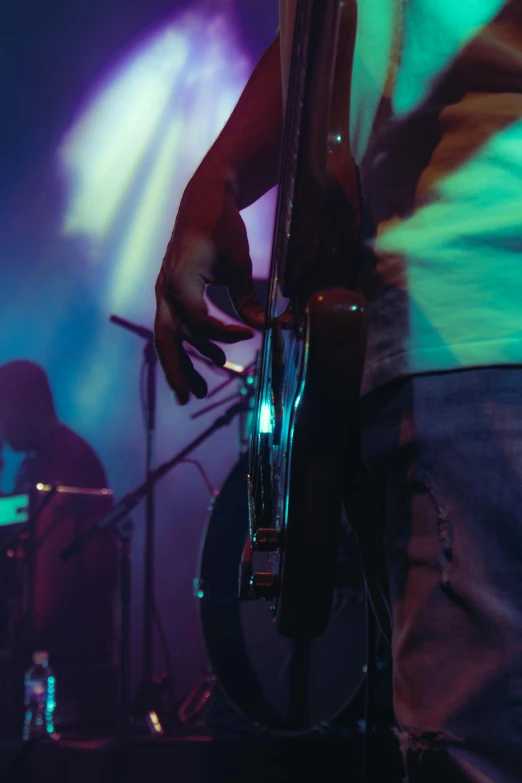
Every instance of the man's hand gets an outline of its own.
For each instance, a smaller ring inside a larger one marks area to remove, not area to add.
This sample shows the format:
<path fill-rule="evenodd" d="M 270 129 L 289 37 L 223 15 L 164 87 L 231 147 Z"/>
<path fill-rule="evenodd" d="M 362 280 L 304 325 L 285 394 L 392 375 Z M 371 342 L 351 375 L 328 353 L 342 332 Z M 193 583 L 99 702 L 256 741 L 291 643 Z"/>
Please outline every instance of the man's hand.
<path fill-rule="evenodd" d="M 283 128 L 283 104 L 279 40 L 275 39 L 259 61 L 225 127 L 188 185 L 180 205 L 174 229 L 156 285 L 157 309 L 155 323 L 155 346 L 168 382 L 181 404 L 186 404 L 191 393 L 200 398 L 206 395 L 207 387 L 203 378 L 196 372 L 182 344 L 184 340 L 219 365 L 226 361 L 223 351 L 213 342 L 234 343 L 252 337 L 252 329 L 238 325 L 227 325 L 209 316 L 204 298 L 205 284 L 214 283 L 226 285 L 238 315 L 248 326 L 261 328 L 265 317 L 254 292 L 247 234 L 240 212 L 277 184 Z"/>
<path fill-rule="evenodd" d="M 252 329 L 239 325 L 227 325 L 209 315 L 204 297 L 205 286 L 209 283 L 226 285 L 239 317 L 250 326 L 260 328 L 264 320 L 264 313 L 255 295 L 252 278 L 252 267 L 246 229 L 235 202 L 231 188 L 222 177 L 206 173 L 200 169 L 189 184 L 182 199 L 175 226 L 156 284 L 155 346 L 167 380 L 181 404 L 185 404 L 192 394 L 201 399 L 207 394 L 207 383 L 195 369 L 183 345 L 184 340 L 218 365 L 223 365 L 226 360 L 223 350 L 213 342 L 235 343 L 252 337 Z"/>

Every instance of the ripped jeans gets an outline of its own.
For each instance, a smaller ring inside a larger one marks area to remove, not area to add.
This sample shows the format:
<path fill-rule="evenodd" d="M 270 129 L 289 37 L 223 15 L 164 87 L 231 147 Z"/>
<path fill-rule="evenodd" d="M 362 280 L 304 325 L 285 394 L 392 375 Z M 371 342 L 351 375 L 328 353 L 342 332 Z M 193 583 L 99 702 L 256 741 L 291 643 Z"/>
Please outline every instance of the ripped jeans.
<path fill-rule="evenodd" d="M 391 608 L 394 705 L 408 783 L 520 783 L 522 779 L 522 368 L 488 368 L 412 377 L 374 392 L 362 401 L 363 456 L 385 491 L 386 518 L 383 536 Z"/>

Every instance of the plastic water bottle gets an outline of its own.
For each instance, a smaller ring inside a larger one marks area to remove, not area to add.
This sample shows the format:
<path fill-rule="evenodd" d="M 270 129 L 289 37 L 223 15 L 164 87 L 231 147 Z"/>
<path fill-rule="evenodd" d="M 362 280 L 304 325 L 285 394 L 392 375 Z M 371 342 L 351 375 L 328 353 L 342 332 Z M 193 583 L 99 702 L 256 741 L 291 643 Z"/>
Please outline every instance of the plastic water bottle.
<path fill-rule="evenodd" d="M 25 689 L 25 713 L 23 731 L 23 740 L 27 741 L 48 736 L 54 738 L 55 734 L 53 714 L 56 707 L 55 694 L 55 676 L 49 664 L 49 654 L 43 651 L 33 653 L 32 660 L 33 664 L 26 672 L 24 681 Z"/>

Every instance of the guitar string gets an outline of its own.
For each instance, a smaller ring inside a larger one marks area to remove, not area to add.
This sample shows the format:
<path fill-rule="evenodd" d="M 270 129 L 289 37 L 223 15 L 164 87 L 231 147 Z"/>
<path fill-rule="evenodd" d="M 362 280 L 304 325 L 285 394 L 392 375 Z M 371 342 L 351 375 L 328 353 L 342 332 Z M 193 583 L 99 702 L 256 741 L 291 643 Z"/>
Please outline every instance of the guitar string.
<path fill-rule="evenodd" d="M 306 78 L 308 72 L 310 29 L 314 4 L 314 0 L 301 0 L 297 4 L 285 123 L 284 138 L 281 160 L 280 181 L 276 211 L 270 272 L 271 282 L 266 310 L 267 319 L 275 318 L 279 291 L 279 280 L 278 269 L 281 259 L 287 252 L 291 229 L 295 182 L 297 170 Z M 270 373 L 274 347 L 273 342 L 273 331 L 265 328 L 259 374 L 255 421 L 256 433 L 252 441 L 250 460 L 251 493 L 254 504 L 252 524 L 254 533 L 260 522 L 256 517 L 257 506 L 256 499 L 264 512 L 263 504 L 266 500 L 264 493 L 263 456 L 260 452 L 261 446 L 261 418 L 268 408 L 272 415 L 272 391 L 270 383 Z M 270 475 L 270 484 L 272 485 L 274 475 Z"/>

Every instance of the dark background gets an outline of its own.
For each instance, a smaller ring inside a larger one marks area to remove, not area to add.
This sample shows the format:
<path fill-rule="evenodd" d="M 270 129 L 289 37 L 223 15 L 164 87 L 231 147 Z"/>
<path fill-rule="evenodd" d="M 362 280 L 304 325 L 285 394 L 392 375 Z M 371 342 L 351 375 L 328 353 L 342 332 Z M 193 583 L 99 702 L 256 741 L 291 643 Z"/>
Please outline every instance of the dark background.
<path fill-rule="evenodd" d="M 106 295 L 113 270 L 113 255 L 101 253 L 95 265 L 90 259 L 87 238 L 80 233 L 64 235 L 62 225 L 70 196 L 58 150 L 65 136 L 114 75 L 164 29 L 175 25 L 188 9 L 195 12 L 203 25 L 217 14 L 225 18 L 237 45 L 229 50 L 231 71 L 239 51 L 250 65 L 241 71 L 243 82 L 260 55 L 274 37 L 278 21 L 277 0 L 249 0 L 194 2 L 167 0 L 106 0 L 99 4 L 89 0 L 19 0 L 4 6 L 1 33 L 2 96 L 0 202 L 0 362 L 25 357 L 41 363 L 50 374 L 60 416 L 92 444 L 104 463 L 117 497 L 140 483 L 144 470 L 144 437 L 139 391 L 139 380 L 142 343 L 107 322 L 111 312 Z M 156 578 L 157 603 L 166 631 L 175 671 L 177 696 L 187 691 L 204 672 L 207 663 L 193 590 L 199 550 L 208 514 L 209 494 L 194 466 L 186 465 L 164 480 L 158 490 Z M 211 423 L 212 413 L 194 422 L 188 417 L 202 405 L 197 402 L 182 410 L 174 404 L 163 380 L 159 376 L 157 459 L 163 459 L 182 447 Z M 153 315 L 153 286 L 169 231 L 164 223 L 158 242 L 144 258 L 138 284 L 123 315 L 151 327 Z M 196 452 L 214 487 L 219 489 L 237 459 L 237 425 L 233 425 Z M 133 654 L 135 683 L 140 675 L 143 550 L 143 509 L 134 513 L 133 570 Z M 260 210 L 249 210 L 249 227 L 258 225 L 256 237 L 266 237 L 260 246 L 252 244 L 253 261 L 265 269 L 272 204 L 270 200 Z M 183 182 L 179 181 L 163 206 L 172 226 Z M 9 492 L 19 457 L 7 453 L 2 489 Z M 242 363 L 254 358 L 254 344 L 230 351 L 231 358 Z M 206 372 L 211 387 L 224 380 L 221 376 Z M 156 673 L 165 665 L 158 643 Z M 202 123 L 212 114 L 213 104 L 206 102 Z M 121 233 L 133 226 L 131 219 L 121 225 Z M 177 154 L 183 159 L 184 149 L 181 143 Z M 119 224 L 112 229 L 119 241 Z"/>

